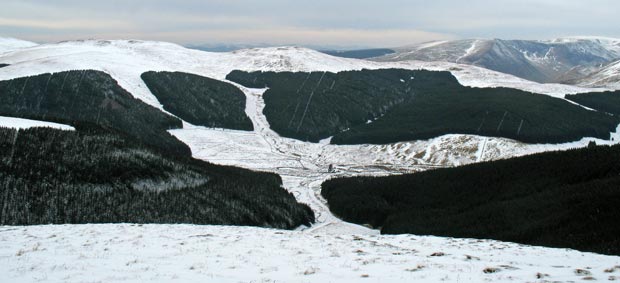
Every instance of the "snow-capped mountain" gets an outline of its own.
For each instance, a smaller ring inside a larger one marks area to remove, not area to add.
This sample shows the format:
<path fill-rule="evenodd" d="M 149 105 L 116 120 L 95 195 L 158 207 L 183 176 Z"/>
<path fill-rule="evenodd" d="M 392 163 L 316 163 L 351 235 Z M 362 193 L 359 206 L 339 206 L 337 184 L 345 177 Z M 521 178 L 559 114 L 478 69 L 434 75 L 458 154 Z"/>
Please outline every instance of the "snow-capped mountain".
<path fill-rule="evenodd" d="M 620 39 L 585 37 L 572 37 L 541 41 L 528 40 L 474 39 L 425 43 L 396 49 L 397 53 L 375 58 L 378 61 L 399 61 L 408 60 L 441 61 L 475 65 L 500 72 L 514 75 L 526 79 L 539 82 L 562 82 L 583 77 L 595 71 L 614 60 L 620 58 Z"/>

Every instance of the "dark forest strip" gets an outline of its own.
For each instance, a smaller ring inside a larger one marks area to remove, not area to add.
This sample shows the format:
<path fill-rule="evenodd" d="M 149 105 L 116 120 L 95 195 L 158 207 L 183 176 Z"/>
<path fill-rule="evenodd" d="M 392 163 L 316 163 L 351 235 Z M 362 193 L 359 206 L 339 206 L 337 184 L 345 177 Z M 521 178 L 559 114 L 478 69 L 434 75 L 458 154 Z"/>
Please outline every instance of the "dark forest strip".
<path fill-rule="evenodd" d="M 405 233 L 470 238 L 487 238 L 526 244 L 568 248 L 607 254 L 620 255 L 620 228 L 617 224 L 620 218 L 620 146 L 608 147 L 604 146 L 560 152 L 552 152 L 517 158 L 446 169 L 442 169 L 407 175 L 377 178 L 367 177 L 336 179 L 325 182 L 322 187 L 322 195 L 327 199 L 332 212 L 347 221 L 380 227 L 383 234 L 398 234 Z"/>

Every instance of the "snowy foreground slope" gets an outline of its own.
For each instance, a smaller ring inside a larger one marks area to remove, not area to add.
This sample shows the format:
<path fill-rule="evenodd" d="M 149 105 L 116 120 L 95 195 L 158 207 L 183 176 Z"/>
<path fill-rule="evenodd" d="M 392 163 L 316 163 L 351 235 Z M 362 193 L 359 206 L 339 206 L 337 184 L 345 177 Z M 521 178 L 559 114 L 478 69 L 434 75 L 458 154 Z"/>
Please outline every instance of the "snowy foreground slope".
<path fill-rule="evenodd" d="M 0 227 L 1 282 L 272 282 L 556 282 L 581 281 L 585 279 L 607 280 L 620 277 L 620 258 L 581 253 L 567 250 L 530 247 L 502 242 L 415 236 L 343 235 L 336 236 L 323 233 L 304 233 L 243 227 L 175 225 L 76 225 L 13 227 Z"/>
<path fill-rule="evenodd" d="M 376 230 L 343 222 L 331 214 L 320 194 L 320 183 L 329 178 L 344 176 L 399 174 L 523 155 L 538 152 L 586 146 L 590 139 L 557 145 L 527 145 L 512 140 L 466 135 L 447 135 L 428 140 L 396 143 L 388 145 L 331 145 L 326 141 L 316 144 L 281 137 L 270 129 L 262 110 L 265 106 L 263 98 L 264 89 L 250 89 L 239 86 L 247 97 L 246 112 L 254 124 L 254 132 L 202 128 L 184 122 L 184 128 L 169 132 L 190 146 L 194 157 L 214 163 L 277 173 L 282 176 L 284 185 L 298 200 L 309 204 L 316 213 L 317 223 L 311 227 L 301 227 L 295 231 L 282 231 L 245 227 L 174 225 L 73 225 L 18 227 L 0 227 L 0 257 L 5 264 L 0 265 L 1 282 L 30 282 L 43 281 L 66 282 L 168 282 L 172 279 L 184 282 L 354 282 L 362 280 L 376 282 L 437 282 L 446 281 L 469 282 L 508 282 L 577 281 L 589 276 L 601 280 L 620 275 L 620 269 L 611 273 L 603 271 L 620 264 L 620 258 L 566 250 L 523 246 L 501 242 L 410 236 L 380 236 Z M 173 44 L 132 41 L 84 41 L 36 46 L 0 55 L 0 62 L 12 64 L 0 70 L 0 80 L 44 73 L 80 69 L 95 69 L 108 73 L 137 98 L 161 109 L 161 105 L 139 77 L 147 71 L 183 71 L 222 80 L 231 70 L 328 71 L 386 68 L 449 70 L 465 85 L 484 87 L 506 86 L 556 96 L 593 90 L 562 85 L 538 84 L 476 67 L 446 63 L 403 62 L 383 63 L 333 57 L 307 49 L 291 47 L 241 50 L 229 53 L 211 53 L 186 49 Z M 327 173 L 330 164 L 336 168 L 336 173 Z M 611 141 L 596 140 L 601 145 Z"/>

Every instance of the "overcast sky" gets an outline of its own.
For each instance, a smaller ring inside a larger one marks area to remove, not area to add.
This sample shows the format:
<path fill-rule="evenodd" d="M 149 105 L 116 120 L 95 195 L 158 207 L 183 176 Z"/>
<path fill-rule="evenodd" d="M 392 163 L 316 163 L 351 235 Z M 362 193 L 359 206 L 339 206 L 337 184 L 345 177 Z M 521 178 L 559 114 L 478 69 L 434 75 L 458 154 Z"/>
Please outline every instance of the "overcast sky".
<path fill-rule="evenodd" d="M 0 0 L 0 36 L 13 37 L 40 42 L 90 38 L 162 40 L 185 44 L 291 44 L 321 46 L 351 46 L 390 47 L 440 39 L 476 38 L 539 39 L 575 35 L 592 35 L 620 37 L 620 1 L 616 0 L 374 0 L 179 0 L 172 1 L 150 0 Z"/>

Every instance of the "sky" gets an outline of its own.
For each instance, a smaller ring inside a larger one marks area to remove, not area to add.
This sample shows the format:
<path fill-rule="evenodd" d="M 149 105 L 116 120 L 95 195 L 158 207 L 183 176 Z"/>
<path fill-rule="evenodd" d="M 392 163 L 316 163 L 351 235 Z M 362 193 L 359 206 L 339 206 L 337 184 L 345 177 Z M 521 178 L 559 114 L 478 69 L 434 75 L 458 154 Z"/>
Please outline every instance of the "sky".
<path fill-rule="evenodd" d="M 332 46 L 337 47 L 394 47 L 429 41 L 468 38 L 541 39 L 580 35 L 620 37 L 620 1 L 616 0 L 375 0 L 179 0 L 172 1 L 148 0 L 0 0 L 0 36 L 18 38 L 42 43 L 79 39 L 134 39 L 168 41 L 186 45 L 217 44 Z"/>

